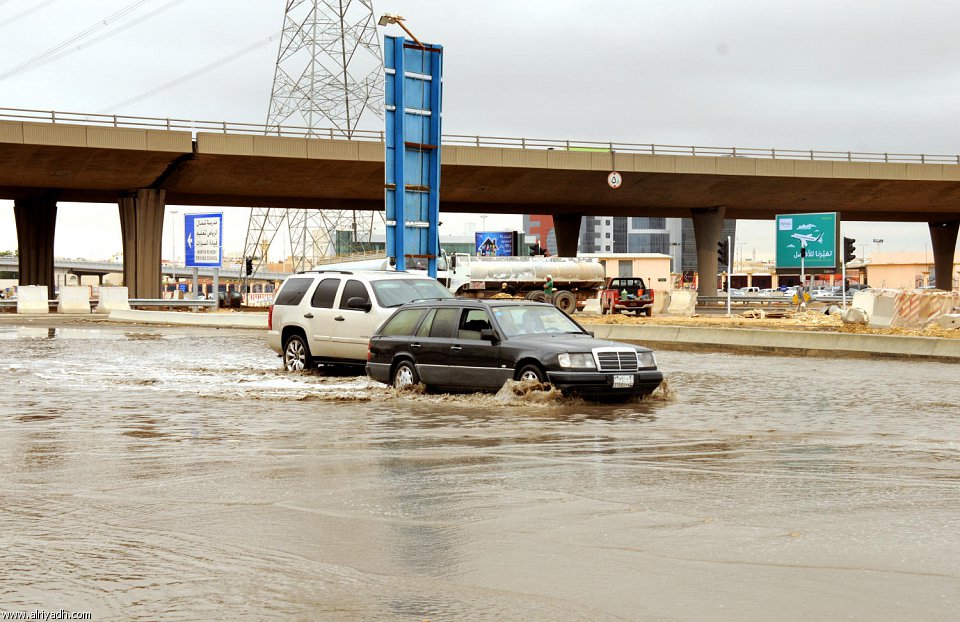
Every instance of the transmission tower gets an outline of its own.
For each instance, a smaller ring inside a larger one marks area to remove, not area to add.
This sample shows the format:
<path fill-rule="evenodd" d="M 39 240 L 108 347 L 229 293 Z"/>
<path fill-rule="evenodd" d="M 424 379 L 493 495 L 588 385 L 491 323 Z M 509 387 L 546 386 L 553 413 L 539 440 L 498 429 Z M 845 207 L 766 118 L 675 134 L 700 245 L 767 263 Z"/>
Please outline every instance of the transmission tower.
<path fill-rule="evenodd" d="M 382 121 L 384 104 L 383 63 L 372 0 L 287 0 L 266 127 L 266 133 L 280 135 L 282 126 L 304 128 L 303 135 L 330 137 L 332 128 L 334 136 L 350 139 L 364 122 Z M 350 238 L 354 250 L 363 250 L 370 241 L 374 220 L 380 212 L 341 210 L 284 209 L 258 207 L 251 210 L 243 256 L 254 258 L 254 272 L 259 271 L 266 261 L 267 251 L 285 224 L 295 271 L 312 268 L 320 258 L 338 252 L 343 238 Z"/>

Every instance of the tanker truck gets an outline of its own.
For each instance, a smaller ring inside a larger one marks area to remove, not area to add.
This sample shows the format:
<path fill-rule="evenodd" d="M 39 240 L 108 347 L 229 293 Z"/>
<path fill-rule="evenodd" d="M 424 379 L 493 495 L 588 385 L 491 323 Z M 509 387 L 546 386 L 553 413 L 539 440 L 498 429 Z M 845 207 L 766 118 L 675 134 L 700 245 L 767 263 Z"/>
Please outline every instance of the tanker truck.
<path fill-rule="evenodd" d="M 529 257 L 479 257 L 457 252 L 450 258 L 448 275 L 450 291 L 458 296 L 480 298 L 488 298 L 503 294 L 526 298 L 532 300 L 550 302 L 567 314 L 583 309 L 588 300 L 597 297 L 606 280 L 604 266 L 594 259 L 537 256 Z M 547 275 L 552 275 L 555 291 L 551 299 L 547 300 L 543 288 Z"/>

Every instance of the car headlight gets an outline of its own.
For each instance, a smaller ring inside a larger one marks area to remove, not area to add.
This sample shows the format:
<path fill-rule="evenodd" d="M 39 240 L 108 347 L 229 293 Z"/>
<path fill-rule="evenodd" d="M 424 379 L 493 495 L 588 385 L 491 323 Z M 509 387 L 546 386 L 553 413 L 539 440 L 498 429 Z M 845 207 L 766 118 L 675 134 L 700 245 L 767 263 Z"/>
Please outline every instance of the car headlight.
<path fill-rule="evenodd" d="M 590 368 L 595 369 L 596 367 L 592 353 L 562 353 L 558 355 L 558 362 L 561 367 L 568 368 Z"/>
<path fill-rule="evenodd" d="M 638 352 L 638 366 L 641 368 L 654 368 L 657 366 L 655 358 L 653 352 L 649 351 L 644 351 L 642 352 Z"/>

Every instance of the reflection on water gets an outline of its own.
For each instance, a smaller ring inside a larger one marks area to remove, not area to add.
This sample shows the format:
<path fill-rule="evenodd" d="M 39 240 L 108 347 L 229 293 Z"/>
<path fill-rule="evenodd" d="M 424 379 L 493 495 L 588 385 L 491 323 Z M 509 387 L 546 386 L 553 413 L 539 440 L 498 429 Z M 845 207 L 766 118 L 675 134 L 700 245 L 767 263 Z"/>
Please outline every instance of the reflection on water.
<path fill-rule="evenodd" d="M 259 334 L 229 330 L 97 328 L 0 328 L 0 571 L 0 602 L 5 609 L 68 609 L 94 612 L 97 619 L 261 619 L 279 617 L 339 620 L 662 619 L 685 620 L 835 619 L 857 610 L 856 619 L 953 619 L 960 590 L 960 511 L 960 381 L 956 366 L 932 363 L 658 353 L 668 384 L 652 398 L 625 404 L 596 404 L 513 383 L 496 395 L 403 394 L 363 378 L 284 374 Z"/>

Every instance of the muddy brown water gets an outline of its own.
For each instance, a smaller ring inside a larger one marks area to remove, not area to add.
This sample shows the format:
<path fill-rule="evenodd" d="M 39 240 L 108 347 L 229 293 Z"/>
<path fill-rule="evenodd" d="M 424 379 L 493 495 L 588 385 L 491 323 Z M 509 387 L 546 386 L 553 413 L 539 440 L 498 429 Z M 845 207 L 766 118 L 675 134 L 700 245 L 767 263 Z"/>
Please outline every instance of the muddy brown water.
<path fill-rule="evenodd" d="M 669 389 L 646 401 L 602 406 L 537 391 L 506 391 L 498 395 L 401 395 L 363 378 L 284 374 L 259 333 L 193 328 L 27 327 L 0 325 L 0 610 L 89 610 L 97 620 L 297 619 L 352 620 L 957 620 L 960 607 L 960 366 L 938 363 L 659 352 Z"/>

